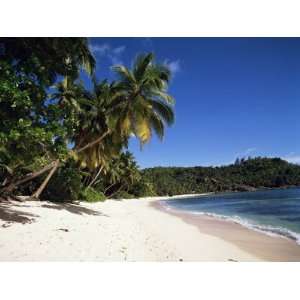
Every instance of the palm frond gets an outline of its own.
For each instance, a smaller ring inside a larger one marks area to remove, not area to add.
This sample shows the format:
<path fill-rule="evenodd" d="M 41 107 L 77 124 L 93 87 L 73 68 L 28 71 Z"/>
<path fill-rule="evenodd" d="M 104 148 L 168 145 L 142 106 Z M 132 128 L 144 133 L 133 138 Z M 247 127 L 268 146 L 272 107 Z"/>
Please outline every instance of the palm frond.
<path fill-rule="evenodd" d="M 175 99 L 170 95 L 166 92 L 161 90 L 153 89 L 151 89 L 149 93 L 149 96 L 152 97 L 156 97 L 161 98 L 158 100 L 163 100 L 167 102 L 168 104 L 173 105 L 175 104 Z"/>
<path fill-rule="evenodd" d="M 117 66 L 113 66 L 112 69 L 120 78 L 120 80 L 127 82 L 135 82 L 135 78 L 134 77 L 128 69 L 124 66 L 120 65 L 115 65 Z"/>
<path fill-rule="evenodd" d="M 148 100 L 154 111 L 160 115 L 164 122 L 165 121 L 169 126 L 172 125 L 174 122 L 174 113 L 172 108 L 168 105 L 159 101 L 149 100 Z"/>
<path fill-rule="evenodd" d="M 133 68 L 133 74 L 137 81 L 138 83 L 143 77 L 145 76 L 143 76 L 147 68 L 153 60 L 154 59 L 154 55 L 151 53 L 147 54 L 142 54 L 138 55 L 135 61 Z"/>
<path fill-rule="evenodd" d="M 156 134 L 159 138 L 161 140 L 163 139 L 164 135 L 164 125 L 160 117 L 155 113 L 151 115 L 150 122 L 151 126 L 154 130 Z"/>

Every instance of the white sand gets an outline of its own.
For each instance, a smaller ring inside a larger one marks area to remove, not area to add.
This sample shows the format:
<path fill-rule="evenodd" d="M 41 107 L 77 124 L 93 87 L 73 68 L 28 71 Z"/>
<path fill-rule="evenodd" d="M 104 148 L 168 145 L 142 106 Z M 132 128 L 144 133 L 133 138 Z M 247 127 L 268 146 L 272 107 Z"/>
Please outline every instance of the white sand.
<path fill-rule="evenodd" d="M 149 205 L 151 201 L 157 200 L 158 198 L 139 199 L 119 201 L 111 200 L 102 203 L 74 205 L 61 205 L 45 202 L 30 202 L 11 204 L 0 203 L 0 261 L 180 261 L 227 261 L 231 259 L 241 261 L 257 261 L 261 259 L 242 250 L 233 244 L 216 237 L 202 233 L 197 227 L 186 223 L 181 218 L 168 214 Z"/>

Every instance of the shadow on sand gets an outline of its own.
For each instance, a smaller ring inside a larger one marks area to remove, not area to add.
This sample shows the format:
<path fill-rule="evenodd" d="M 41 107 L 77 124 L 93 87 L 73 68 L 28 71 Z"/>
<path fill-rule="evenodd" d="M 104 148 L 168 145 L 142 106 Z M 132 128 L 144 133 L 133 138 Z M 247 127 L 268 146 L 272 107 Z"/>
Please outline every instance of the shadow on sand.
<path fill-rule="evenodd" d="M 12 202 L 8 201 L 0 201 L 0 220 L 7 222 L 1 226 L 4 227 L 8 227 L 9 224 L 16 223 L 26 224 L 34 222 L 36 218 L 40 217 L 40 216 L 32 213 L 19 210 L 19 208 L 27 208 L 32 206 L 29 204 Z M 65 210 L 72 214 L 83 215 L 88 215 L 109 217 L 109 216 L 98 211 L 78 205 L 69 203 L 57 203 L 47 202 L 47 204 L 41 204 L 41 206 L 39 207 L 57 210 Z"/>
<path fill-rule="evenodd" d="M 41 207 L 46 208 L 60 210 L 66 210 L 71 213 L 79 215 L 85 215 L 83 214 L 97 216 L 102 216 L 109 217 L 109 216 L 98 211 L 88 208 L 76 204 L 66 203 L 50 203 L 48 204 L 42 204 Z"/>
<path fill-rule="evenodd" d="M 13 209 L 13 207 L 18 207 L 18 205 L 16 205 L 10 202 L 0 202 L 0 220 L 1 220 L 8 223 L 19 223 L 24 224 L 31 223 L 35 221 L 35 217 L 36 218 L 40 216 L 31 213 Z M 3 227 L 7 227 L 4 223 Z"/>

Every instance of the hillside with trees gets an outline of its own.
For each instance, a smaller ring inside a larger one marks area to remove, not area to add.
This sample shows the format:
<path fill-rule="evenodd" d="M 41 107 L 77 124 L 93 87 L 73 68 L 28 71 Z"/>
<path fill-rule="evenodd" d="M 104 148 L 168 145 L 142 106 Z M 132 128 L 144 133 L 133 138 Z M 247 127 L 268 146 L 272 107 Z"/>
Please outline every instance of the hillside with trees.
<path fill-rule="evenodd" d="M 243 191 L 251 191 L 256 189 L 269 188 L 276 188 L 300 185 L 300 166 L 289 163 L 279 158 L 265 158 L 258 157 L 246 159 L 237 159 L 235 163 L 227 166 L 215 167 L 156 167 L 142 170 L 142 176 L 153 185 L 153 189 L 157 195 L 171 195 L 197 193 L 210 192 Z"/>

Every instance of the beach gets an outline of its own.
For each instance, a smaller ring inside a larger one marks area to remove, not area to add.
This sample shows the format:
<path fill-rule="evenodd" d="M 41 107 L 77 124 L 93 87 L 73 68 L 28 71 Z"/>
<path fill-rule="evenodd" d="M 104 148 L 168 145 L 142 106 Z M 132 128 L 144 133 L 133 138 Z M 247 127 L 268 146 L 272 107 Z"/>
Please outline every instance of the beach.
<path fill-rule="evenodd" d="M 17 202 L 9 203 L 0 201 L 0 261 L 174 261 L 300 261 L 300 246 L 293 241 L 284 238 L 267 236 L 261 233 L 253 231 L 235 223 L 202 216 L 192 216 L 181 213 L 166 211 L 160 204 L 158 200 L 166 199 L 170 197 L 154 197 L 150 198 L 122 200 L 109 200 L 97 203 L 63 204 L 40 201 Z"/>

